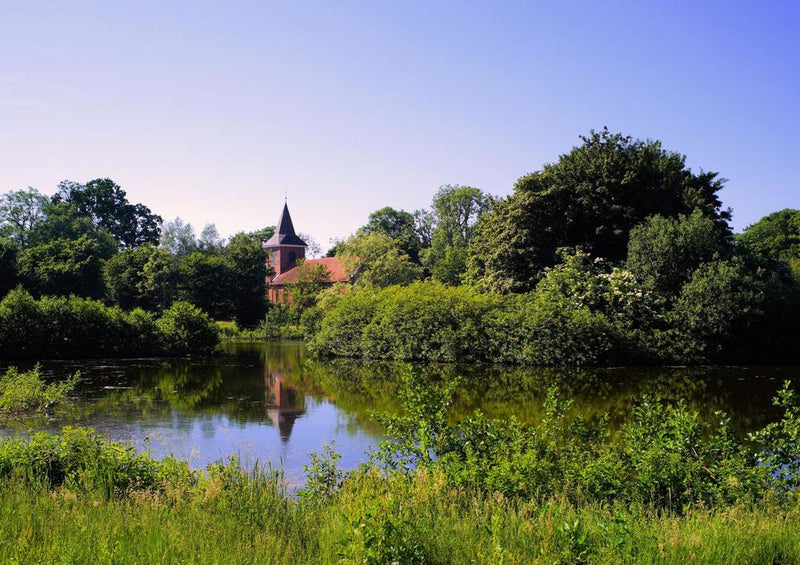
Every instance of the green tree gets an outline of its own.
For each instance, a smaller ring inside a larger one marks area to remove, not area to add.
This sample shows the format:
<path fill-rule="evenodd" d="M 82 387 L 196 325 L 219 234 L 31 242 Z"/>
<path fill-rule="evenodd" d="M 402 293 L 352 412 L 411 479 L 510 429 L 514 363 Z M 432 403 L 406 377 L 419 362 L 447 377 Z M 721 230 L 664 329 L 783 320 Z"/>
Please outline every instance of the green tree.
<path fill-rule="evenodd" d="M 108 297 L 123 308 L 128 309 L 139 307 L 148 310 L 160 310 L 170 305 L 175 293 L 176 268 L 174 260 L 167 251 L 147 244 L 138 247 L 124 250 L 107 261 L 105 265 L 105 277 Z"/>
<path fill-rule="evenodd" d="M 385 234 L 397 242 L 400 249 L 414 262 L 419 262 L 419 253 L 422 246 L 417 234 L 415 219 L 412 214 L 403 210 L 397 210 L 388 206 L 371 213 L 366 224 L 360 230 L 363 234 L 380 233 Z"/>
<path fill-rule="evenodd" d="M 737 235 L 737 241 L 745 245 L 762 256 L 776 258 L 789 262 L 796 277 L 800 279 L 800 209 L 785 209 L 767 215 L 754 224 L 747 227 L 742 233 Z"/>
<path fill-rule="evenodd" d="M 691 215 L 680 215 L 676 218 L 666 218 L 659 215 L 653 216 L 631 230 L 628 248 L 627 266 L 637 279 L 653 290 L 664 295 L 673 296 L 678 293 L 683 285 L 700 265 L 728 254 L 730 247 L 728 240 L 722 235 L 712 219 L 696 209 Z"/>
<path fill-rule="evenodd" d="M 637 140 L 605 130 L 581 138 L 583 143 L 544 168 L 519 179 L 511 196 L 494 204 L 478 225 L 468 256 L 468 279 L 487 288 L 502 291 L 524 291 L 532 288 L 544 269 L 557 261 L 556 250 L 561 247 L 581 247 L 594 256 L 618 262 L 626 257 L 630 229 L 656 213 L 669 218 L 697 210 L 712 219 L 722 234 L 729 233 L 730 212 L 722 209 L 717 193 L 725 183 L 712 172 L 693 173 L 685 164 L 685 156 L 662 149 L 661 142 Z"/>
<path fill-rule="evenodd" d="M 247 328 L 255 327 L 264 317 L 266 313 L 266 291 L 265 280 L 267 275 L 265 261 L 265 253 L 261 243 L 261 239 L 248 234 L 241 233 L 232 237 L 228 245 L 224 248 L 223 255 L 229 266 L 229 289 L 233 310 L 233 316 L 239 326 Z"/>
<path fill-rule="evenodd" d="M 387 235 L 379 232 L 355 235 L 342 244 L 338 252 L 338 256 L 348 263 L 349 268 L 354 272 L 358 269 L 357 284 L 362 285 L 386 286 L 398 284 L 408 284 L 421 277 L 422 271 L 420 267 L 412 262 L 409 256 L 400 249 L 398 242 Z"/>
<path fill-rule="evenodd" d="M 110 178 L 93 179 L 84 185 L 70 181 L 63 181 L 60 185 L 55 200 L 73 204 L 79 215 L 90 217 L 95 224 L 108 230 L 122 248 L 134 247 L 147 243 L 158 244 L 162 219 L 143 204 L 129 204 L 125 191 Z"/>
<path fill-rule="evenodd" d="M 18 272 L 25 286 L 40 295 L 73 295 L 95 298 L 101 298 L 104 294 L 103 262 L 113 254 L 113 249 L 105 248 L 87 234 L 75 239 L 56 239 L 50 242 L 23 250 L 18 257 Z"/>
<path fill-rule="evenodd" d="M 180 258 L 178 266 L 178 284 L 177 295 L 178 299 L 195 305 L 215 319 L 220 320 L 229 320 L 232 316 L 232 304 L 230 286 L 230 270 L 228 262 L 221 255 L 211 255 L 199 252 L 193 252 Z"/>
<path fill-rule="evenodd" d="M 210 253 L 217 253 L 221 252 L 225 245 L 225 241 L 219 234 L 215 224 L 209 223 L 204 226 L 197 241 L 197 247 L 199 251 Z"/>
<path fill-rule="evenodd" d="M 0 299 L 10 290 L 15 287 L 18 281 L 16 265 L 18 248 L 14 241 L 8 238 L 0 237 Z"/>
<path fill-rule="evenodd" d="M 26 245 L 33 229 L 46 218 L 45 209 L 50 200 L 45 196 L 30 186 L 27 190 L 10 191 L 0 196 L 0 237 L 7 237 L 12 239 L 22 246 Z"/>
<path fill-rule="evenodd" d="M 194 229 L 191 224 L 185 224 L 179 216 L 173 220 L 165 223 L 162 228 L 159 242 L 159 246 L 167 250 L 174 256 L 179 258 L 198 250 L 198 243 L 195 236 Z"/>
<path fill-rule="evenodd" d="M 294 283 L 287 284 L 287 289 L 292 298 L 292 308 L 296 311 L 301 312 L 315 305 L 322 290 L 330 284 L 331 273 L 324 265 L 320 264 L 307 263 L 299 259 L 297 267 L 297 277 Z"/>
<path fill-rule="evenodd" d="M 483 213 L 487 210 L 490 200 L 481 190 L 473 187 L 454 185 L 446 185 L 441 187 L 434 197 L 432 205 L 435 219 L 431 239 L 431 246 L 423 253 L 423 264 L 428 268 L 435 279 L 450 284 L 459 284 L 466 270 L 467 248 L 473 237 L 476 224 Z"/>

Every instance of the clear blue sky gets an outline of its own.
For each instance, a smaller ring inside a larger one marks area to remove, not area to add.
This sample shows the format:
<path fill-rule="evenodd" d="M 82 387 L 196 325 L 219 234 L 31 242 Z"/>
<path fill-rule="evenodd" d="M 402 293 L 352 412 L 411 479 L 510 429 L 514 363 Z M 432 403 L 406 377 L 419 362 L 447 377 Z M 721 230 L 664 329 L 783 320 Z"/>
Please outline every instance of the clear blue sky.
<path fill-rule="evenodd" d="M 691 168 L 717 171 L 730 180 L 722 195 L 738 230 L 773 210 L 800 206 L 800 2 L 374 2 L 45 2 L 3 1 L 0 21 L 0 192 L 30 185 L 50 194 L 61 179 L 81 181 L 108 176 L 123 186 L 132 201 L 145 203 L 167 220 L 179 215 L 199 228 L 213 221 L 223 235 L 276 223 L 286 189 L 296 228 L 314 236 L 325 248 L 330 237 L 345 236 L 364 223 L 369 212 L 385 205 L 411 210 L 427 206 L 439 184 L 469 184 L 498 195 L 509 194 L 515 179 L 552 161 L 578 143 L 577 135 L 605 126 L 641 138 L 661 138 L 666 148 L 686 154 Z"/>

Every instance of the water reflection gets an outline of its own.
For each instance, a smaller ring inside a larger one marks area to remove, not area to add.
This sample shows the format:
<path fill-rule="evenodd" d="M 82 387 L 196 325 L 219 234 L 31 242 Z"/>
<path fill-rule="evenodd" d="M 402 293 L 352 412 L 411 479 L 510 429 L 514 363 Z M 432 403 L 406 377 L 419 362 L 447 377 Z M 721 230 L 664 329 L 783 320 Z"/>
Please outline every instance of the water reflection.
<path fill-rule="evenodd" d="M 217 355 L 208 358 L 163 360 L 152 359 L 85 361 L 52 361 L 41 364 L 46 376 L 63 375 L 79 370 L 83 373 L 77 401 L 53 417 L 1 422 L 0 434 L 9 435 L 45 430 L 57 432 L 65 425 L 87 425 L 112 438 L 131 442 L 139 449 L 152 451 L 156 455 L 173 454 L 188 459 L 196 468 L 237 453 L 246 465 L 257 461 L 284 466 L 290 480 L 300 482 L 308 451 L 321 451 L 323 444 L 335 441 L 345 467 L 351 467 L 366 459 L 365 452 L 382 438 L 382 431 L 372 416 L 374 411 L 398 411 L 399 374 L 406 369 L 403 364 L 354 360 L 313 360 L 300 343 L 236 342 L 223 344 Z M 555 386 L 573 402 L 573 410 L 591 418 L 607 412 L 617 424 L 644 395 L 669 399 L 685 398 L 689 406 L 709 418 L 716 409 L 728 412 L 737 428 L 750 431 L 776 416 L 770 400 L 783 381 L 800 375 L 798 368 L 776 367 L 632 368 L 582 369 L 529 369 L 495 366 L 426 365 L 414 367 L 418 378 L 431 385 L 457 376 L 462 379 L 450 414 L 456 420 L 478 409 L 490 416 L 533 422 L 541 416 L 541 405 L 549 387 Z"/>

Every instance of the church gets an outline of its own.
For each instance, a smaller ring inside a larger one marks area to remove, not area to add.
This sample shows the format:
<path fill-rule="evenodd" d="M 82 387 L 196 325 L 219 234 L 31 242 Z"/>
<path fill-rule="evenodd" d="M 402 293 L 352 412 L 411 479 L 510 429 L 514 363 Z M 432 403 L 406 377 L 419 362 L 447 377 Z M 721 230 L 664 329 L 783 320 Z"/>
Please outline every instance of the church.
<path fill-rule="evenodd" d="M 355 276 L 341 258 L 331 257 L 316 259 L 305 259 L 306 243 L 296 235 L 287 204 L 285 202 L 275 233 L 262 244 L 267 253 L 266 263 L 268 274 L 266 282 L 268 299 L 274 303 L 282 303 L 291 304 L 292 300 L 287 286 L 298 281 L 298 263 L 310 266 L 322 265 L 328 274 L 328 286 L 337 283 L 353 283 Z"/>

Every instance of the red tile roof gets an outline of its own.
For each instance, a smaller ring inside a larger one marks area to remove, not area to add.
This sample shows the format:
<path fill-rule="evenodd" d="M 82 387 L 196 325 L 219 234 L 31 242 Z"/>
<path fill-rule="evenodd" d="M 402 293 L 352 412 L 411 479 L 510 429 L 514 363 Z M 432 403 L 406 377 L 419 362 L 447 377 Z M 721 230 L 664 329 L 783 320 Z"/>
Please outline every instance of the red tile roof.
<path fill-rule="evenodd" d="M 329 281 L 333 282 L 351 282 L 352 268 L 348 269 L 349 265 L 356 261 L 345 261 L 341 258 L 335 257 L 328 257 L 330 258 L 310 259 L 305 260 L 304 265 L 312 266 L 323 265 L 330 273 Z M 298 267 L 294 267 L 276 277 L 272 280 L 271 285 L 281 285 L 293 283 L 297 281 L 298 271 Z"/>

